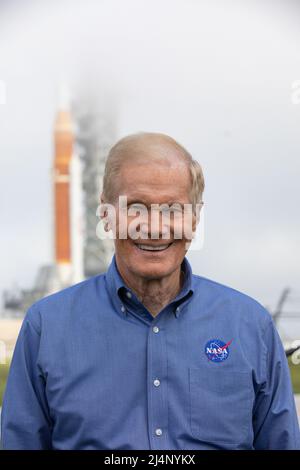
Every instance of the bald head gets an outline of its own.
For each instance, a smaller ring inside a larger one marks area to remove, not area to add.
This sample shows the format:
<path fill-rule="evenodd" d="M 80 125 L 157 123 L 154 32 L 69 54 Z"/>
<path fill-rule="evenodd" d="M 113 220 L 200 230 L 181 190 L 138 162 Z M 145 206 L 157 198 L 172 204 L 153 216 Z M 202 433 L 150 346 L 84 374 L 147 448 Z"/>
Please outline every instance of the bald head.
<path fill-rule="evenodd" d="M 119 194 L 118 187 L 118 178 L 123 165 L 137 166 L 148 164 L 153 165 L 157 167 L 162 165 L 174 168 L 177 167 L 180 172 L 180 167 L 184 167 L 189 169 L 191 178 L 191 202 L 195 203 L 200 202 L 204 188 L 204 180 L 202 170 L 198 162 L 194 160 L 187 150 L 181 145 L 169 136 L 161 133 L 147 133 L 143 132 L 126 136 L 117 142 L 111 149 L 108 155 L 106 163 L 103 181 L 103 197 L 106 202 L 113 203 Z"/>
<path fill-rule="evenodd" d="M 110 151 L 108 159 L 124 161 L 129 160 L 137 165 L 149 161 L 154 164 L 156 163 L 167 164 L 174 164 L 186 163 L 191 157 L 185 149 L 173 139 L 165 134 L 155 133 L 139 133 L 124 137 L 115 144 Z"/>

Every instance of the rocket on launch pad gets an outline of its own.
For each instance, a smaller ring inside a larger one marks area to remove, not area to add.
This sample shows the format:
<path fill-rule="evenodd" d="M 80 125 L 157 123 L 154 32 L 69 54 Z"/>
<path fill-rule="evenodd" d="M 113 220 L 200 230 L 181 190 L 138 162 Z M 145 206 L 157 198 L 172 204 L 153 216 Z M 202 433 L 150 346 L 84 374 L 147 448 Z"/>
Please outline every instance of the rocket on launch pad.
<path fill-rule="evenodd" d="M 68 104 L 64 101 L 60 105 L 56 118 L 54 130 L 54 138 L 55 144 L 53 180 L 54 186 L 54 259 L 57 269 L 58 280 L 61 286 L 67 286 L 73 283 L 79 282 L 84 278 L 83 273 L 83 249 L 82 204 L 81 163 L 74 144 L 74 126 Z"/>

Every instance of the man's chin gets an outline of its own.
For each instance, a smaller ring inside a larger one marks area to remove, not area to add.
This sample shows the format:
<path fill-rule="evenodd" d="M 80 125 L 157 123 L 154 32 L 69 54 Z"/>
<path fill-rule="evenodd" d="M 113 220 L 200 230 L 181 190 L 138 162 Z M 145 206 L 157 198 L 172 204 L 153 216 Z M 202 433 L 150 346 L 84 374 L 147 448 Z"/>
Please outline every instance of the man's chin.
<path fill-rule="evenodd" d="M 131 270 L 135 275 L 144 279 L 147 280 L 159 279 L 164 277 L 168 275 L 172 269 L 169 268 L 171 267 L 166 266 L 162 263 L 152 262 L 149 259 L 147 262 L 141 263 L 135 263 L 131 266 Z"/>

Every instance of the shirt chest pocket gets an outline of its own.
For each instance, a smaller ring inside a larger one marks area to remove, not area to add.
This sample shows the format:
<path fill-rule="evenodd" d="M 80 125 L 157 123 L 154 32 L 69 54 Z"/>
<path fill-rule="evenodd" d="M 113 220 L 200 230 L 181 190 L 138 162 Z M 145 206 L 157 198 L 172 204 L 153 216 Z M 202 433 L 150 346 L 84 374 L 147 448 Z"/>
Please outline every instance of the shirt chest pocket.
<path fill-rule="evenodd" d="M 252 413 L 253 388 L 251 374 L 247 372 L 234 371 L 218 368 L 219 364 L 212 368 L 208 367 L 198 368 L 189 368 L 189 375 L 190 397 L 190 418 L 191 432 L 194 437 L 198 439 L 209 443 L 212 442 L 232 444 L 237 444 L 243 442 L 251 429 Z"/>

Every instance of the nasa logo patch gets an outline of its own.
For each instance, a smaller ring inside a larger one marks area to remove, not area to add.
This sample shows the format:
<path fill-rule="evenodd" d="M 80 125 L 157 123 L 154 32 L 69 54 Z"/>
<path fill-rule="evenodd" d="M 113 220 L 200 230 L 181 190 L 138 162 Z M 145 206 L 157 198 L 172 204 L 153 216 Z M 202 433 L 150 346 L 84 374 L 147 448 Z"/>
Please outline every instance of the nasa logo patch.
<path fill-rule="evenodd" d="M 224 342 L 218 339 L 212 339 L 207 342 L 205 346 L 205 353 L 208 359 L 212 361 L 213 362 L 221 362 L 227 359 L 229 355 L 229 346 L 232 342 L 232 340 L 231 340 L 227 343 Z"/>

